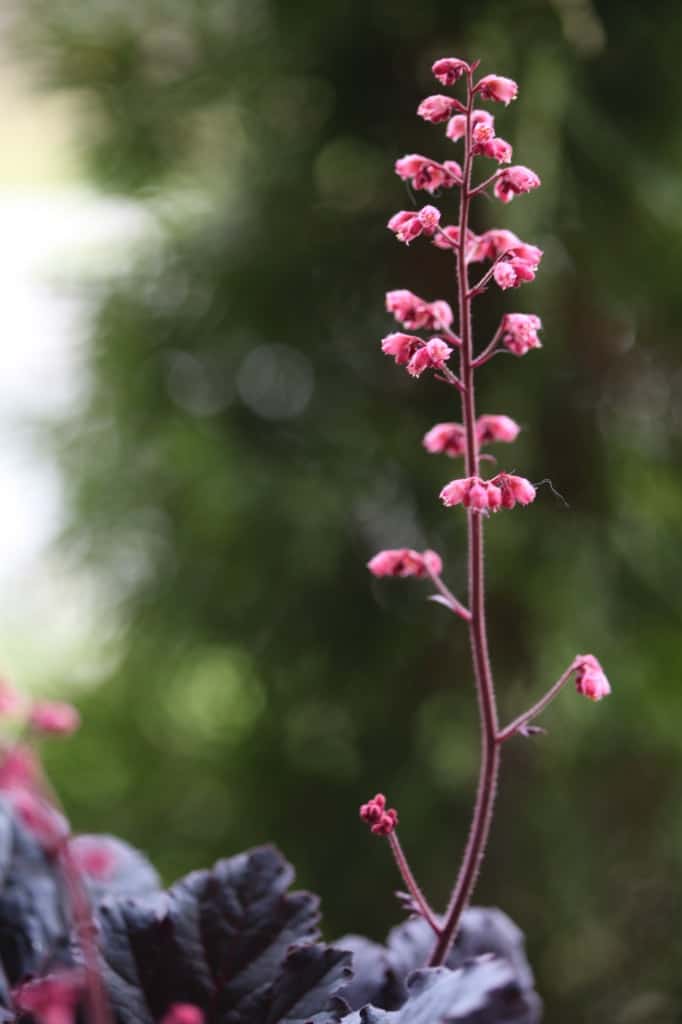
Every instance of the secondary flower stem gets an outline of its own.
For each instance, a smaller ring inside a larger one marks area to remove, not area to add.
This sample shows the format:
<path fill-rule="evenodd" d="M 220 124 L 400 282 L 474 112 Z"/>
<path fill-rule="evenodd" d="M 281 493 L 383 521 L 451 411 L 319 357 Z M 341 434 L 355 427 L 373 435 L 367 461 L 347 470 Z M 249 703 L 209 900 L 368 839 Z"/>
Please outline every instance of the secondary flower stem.
<path fill-rule="evenodd" d="M 455 597 L 439 576 L 432 572 L 427 567 L 427 571 L 434 585 L 447 602 L 450 609 L 456 614 L 466 621 L 471 621 L 471 614 L 467 608 Z"/>
<path fill-rule="evenodd" d="M 441 928 L 434 913 L 430 907 L 410 868 L 408 862 L 395 831 L 388 835 L 390 847 L 399 871 L 412 900 L 415 908 L 429 925 L 437 936 L 440 936 Z"/>
<path fill-rule="evenodd" d="M 569 667 L 545 694 L 542 698 L 527 711 L 523 713 L 497 734 L 497 743 L 501 744 L 515 734 L 521 731 L 549 705 L 566 683 L 575 669 L 575 661 Z"/>
<path fill-rule="evenodd" d="M 498 723 L 493 681 L 488 652 L 485 612 L 483 521 L 481 514 L 469 509 L 467 515 L 469 577 L 470 640 L 481 725 L 481 756 L 478 788 L 471 827 L 460 870 L 452 892 L 441 931 L 429 962 L 430 967 L 440 965 L 446 960 L 456 936 L 461 915 L 468 903 L 475 884 L 489 833 L 496 791 L 501 747 L 497 742 Z M 474 375 L 471 306 L 465 250 L 461 246 L 457 253 L 456 269 L 459 306 L 461 346 L 460 351 L 460 378 L 464 386 L 462 405 L 466 439 L 466 476 L 478 476 L 479 460 L 473 380 Z M 464 171 L 460 199 L 459 238 L 467 238 L 471 188 L 472 153 L 471 134 L 471 117 L 473 106 L 472 73 L 468 72 Z"/>

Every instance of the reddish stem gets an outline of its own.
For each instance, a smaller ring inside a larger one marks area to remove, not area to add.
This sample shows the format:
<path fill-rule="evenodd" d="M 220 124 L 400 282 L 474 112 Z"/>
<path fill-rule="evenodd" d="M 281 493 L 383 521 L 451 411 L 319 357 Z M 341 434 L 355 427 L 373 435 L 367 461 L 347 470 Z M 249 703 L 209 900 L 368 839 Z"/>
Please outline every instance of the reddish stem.
<path fill-rule="evenodd" d="M 451 611 L 466 621 L 471 621 L 471 614 L 467 608 L 456 598 L 438 575 L 430 571 L 427 565 L 427 571 L 432 581 L 440 593 L 446 600 Z"/>
<path fill-rule="evenodd" d="M 498 726 L 493 679 L 489 661 L 485 611 L 483 519 L 479 513 L 467 510 L 469 578 L 470 641 L 481 724 L 481 756 L 478 788 L 471 827 L 458 877 L 452 892 L 441 931 L 429 962 L 430 967 L 440 965 L 446 960 L 456 936 L 461 915 L 468 903 L 475 884 L 489 833 L 496 791 L 500 752 L 497 740 Z M 466 476 L 478 476 L 479 456 L 475 425 L 476 416 L 473 380 L 474 376 L 471 307 L 467 266 L 464 247 L 460 246 L 457 252 L 456 266 L 460 324 L 460 378 L 464 387 L 462 406 L 466 438 Z M 467 238 L 471 188 L 472 153 L 471 134 L 471 119 L 474 95 L 471 72 L 469 71 L 466 114 L 465 156 L 459 215 L 459 238 Z"/>
<path fill-rule="evenodd" d="M 575 660 L 562 675 L 544 695 L 541 699 L 536 702 L 530 709 L 519 716 L 497 734 L 497 743 L 500 744 L 508 739 L 516 733 L 520 731 L 542 712 L 557 695 L 575 670 Z"/>
<path fill-rule="evenodd" d="M 388 835 L 390 847 L 399 871 L 415 907 L 419 913 L 429 925 L 437 936 L 440 936 L 441 929 L 434 913 L 428 903 L 413 874 L 395 831 Z"/>

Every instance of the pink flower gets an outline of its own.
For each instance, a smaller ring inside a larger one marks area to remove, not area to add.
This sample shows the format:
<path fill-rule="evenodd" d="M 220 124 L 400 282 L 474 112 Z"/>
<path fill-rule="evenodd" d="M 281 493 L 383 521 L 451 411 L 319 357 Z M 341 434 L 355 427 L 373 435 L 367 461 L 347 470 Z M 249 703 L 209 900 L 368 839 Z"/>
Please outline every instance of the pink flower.
<path fill-rule="evenodd" d="M 520 165 L 515 165 L 502 171 L 494 185 L 494 194 L 504 203 L 510 202 L 515 195 L 526 193 L 540 186 L 541 182 L 539 176 L 527 167 Z"/>
<path fill-rule="evenodd" d="M 522 283 L 534 280 L 537 269 L 537 264 L 517 257 L 514 250 L 510 250 L 506 257 L 496 265 L 493 271 L 493 275 L 496 282 L 503 290 L 512 287 L 519 287 Z"/>
<path fill-rule="evenodd" d="M 506 105 L 517 98 L 518 88 L 517 83 L 508 78 L 493 75 L 489 75 L 481 79 L 477 85 L 476 91 L 480 93 L 482 99 L 502 102 Z"/>
<path fill-rule="evenodd" d="M 440 221 L 440 213 L 435 207 L 427 205 L 416 213 L 408 211 L 400 211 L 391 218 L 388 223 L 388 228 L 395 233 L 399 240 L 408 244 L 423 233 L 429 236 L 433 235 Z"/>
<path fill-rule="evenodd" d="M 161 1024 L 203 1024 L 204 1020 L 204 1012 L 198 1007 L 192 1004 L 186 1003 L 174 1003 L 169 1008 L 162 1018 Z"/>
<path fill-rule="evenodd" d="M 78 711 L 71 705 L 63 702 L 43 701 L 36 701 L 31 708 L 29 715 L 30 725 L 37 731 L 42 733 L 67 736 L 76 731 L 80 724 L 80 717 Z"/>
<path fill-rule="evenodd" d="M 611 693 L 611 686 L 597 658 L 590 654 L 579 656 L 575 659 L 574 665 L 576 676 L 576 688 L 578 693 L 594 701 L 598 701 Z"/>
<path fill-rule="evenodd" d="M 429 550 L 420 553 L 412 549 L 403 548 L 383 550 L 376 554 L 367 564 L 368 569 L 376 578 L 391 577 L 397 577 L 404 578 L 412 576 L 416 578 L 423 578 L 432 573 L 439 576 L 442 572 L 442 560 L 436 552 Z"/>
<path fill-rule="evenodd" d="M 114 874 L 119 858 L 112 842 L 98 837 L 83 835 L 70 840 L 69 847 L 73 861 L 82 872 L 91 878 L 104 881 L 110 879 Z"/>
<path fill-rule="evenodd" d="M 510 443 L 516 440 L 520 431 L 519 425 L 509 417 L 504 415 L 481 415 L 476 422 L 476 433 L 480 445 L 495 442 L 505 442 Z"/>
<path fill-rule="evenodd" d="M 436 247 L 445 250 L 450 250 L 459 245 L 460 234 L 458 225 L 448 225 L 443 228 L 433 237 L 432 242 Z M 471 261 L 478 245 L 479 237 L 472 231 L 468 228 L 467 235 L 467 242 L 465 255 L 467 262 Z"/>
<path fill-rule="evenodd" d="M 398 824 L 398 813 L 394 808 L 386 810 L 386 797 L 379 792 L 376 796 L 360 807 L 359 814 L 362 820 L 369 824 L 371 833 L 378 835 L 390 835 Z"/>
<path fill-rule="evenodd" d="M 478 512 L 496 511 L 501 507 L 509 509 L 514 507 L 516 503 L 527 504 L 535 498 L 535 490 L 530 482 L 521 477 L 503 473 L 487 481 L 477 477 L 458 479 L 450 482 L 440 491 L 440 499 L 446 507 L 452 507 L 459 504 Z"/>
<path fill-rule="evenodd" d="M 438 123 L 446 121 L 453 113 L 460 105 L 456 100 L 451 97 L 441 95 L 434 95 L 428 97 L 421 102 L 416 113 L 426 121 L 432 123 Z"/>
<path fill-rule="evenodd" d="M 515 507 L 516 503 L 527 505 L 535 499 L 536 491 L 532 484 L 526 478 L 506 473 L 499 473 L 492 481 L 502 491 L 502 508 L 511 509 Z"/>
<path fill-rule="evenodd" d="M 27 746 L 16 744 L 6 750 L 0 761 L 0 791 L 6 791 L 21 788 L 30 788 L 34 786 L 40 777 L 40 768 L 35 753 Z"/>
<path fill-rule="evenodd" d="M 476 110 L 472 112 L 471 122 L 472 126 L 472 135 L 476 142 L 476 133 L 485 134 L 491 139 L 494 135 L 494 116 L 485 110 Z M 466 132 L 466 116 L 463 114 L 456 114 L 450 119 L 446 128 L 446 136 L 453 141 L 457 141 L 465 136 Z"/>
<path fill-rule="evenodd" d="M 85 986 L 82 972 L 76 969 L 58 972 L 24 984 L 13 991 L 14 1003 L 21 1012 L 30 1014 L 41 1024 L 70 1024 L 74 1021 L 76 1007 Z"/>
<path fill-rule="evenodd" d="M 491 115 L 486 119 L 479 118 L 473 122 L 472 131 L 472 140 L 475 145 L 480 146 L 490 142 L 495 138 L 494 121 Z"/>
<path fill-rule="evenodd" d="M 439 338 L 433 338 L 416 351 L 407 364 L 407 370 L 410 375 L 416 378 L 420 377 L 425 370 L 430 368 L 440 370 L 444 369 L 446 362 L 454 350 Z"/>
<path fill-rule="evenodd" d="M 0 679 L 0 717 L 11 716 L 21 712 L 24 706 L 24 701 L 22 697 L 10 682 L 5 679 Z"/>
<path fill-rule="evenodd" d="M 501 341 L 514 355 L 521 357 L 531 349 L 542 347 L 536 332 L 543 327 L 540 318 L 532 314 L 510 313 L 503 317 L 501 327 L 502 334 Z"/>
<path fill-rule="evenodd" d="M 469 71 L 469 66 L 464 60 L 453 58 L 444 58 L 436 61 L 432 66 L 432 71 L 434 75 L 441 84 L 445 86 L 451 86 L 455 84 L 459 78 Z"/>
<path fill-rule="evenodd" d="M 475 153 L 496 160 L 499 164 L 510 163 L 512 156 L 512 146 L 506 141 L 500 138 L 495 138 L 488 141 L 478 144 L 474 147 Z"/>
<path fill-rule="evenodd" d="M 405 334 L 401 332 L 395 332 L 386 336 L 381 343 L 382 352 L 387 355 L 394 357 L 397 365 L 406 365 L 418 348 L 423 344 L 422 339 L 416 336 Z"/>
<path fill-rule="evenodd" d="M 393 314 L 398 322 L 409 329 L 441 330 L 449 328 L 453 320 L 452 310 L 448 303 L 443 300 L 436 300 L 429 303 L 407 290 L 394 290 L 386 294 L 386 310 Z"/>
<path fill-rule="evenodd" d="M 463 455 L 466 450 L 466 434 L 463 425 L 456 423 L 438 423 L 424 435 L 422 443 L 427 451 L 434 454 L 439 453 L 445 454 L 451 457 L 457 457 Z"/>
<path fill-rule="evenodd" d="M 417 154 L 410 154 L 396 161 L 395 171 L 402 180 L 410 180 L 412 187 L 416 190 L 423 190 L 432 193 L 442 187 L 451 188 L 462 182 L 462 171 L 460 165 L 454 161 L 446 161 L 443 165 Z"/>
<path fill-rule="evenodd" d="M 537 247 L 523 242 L 511 231 L 504 229 L 492 229 L 479 236 L 472 254 L 472 261 L 492 260 L 512 250 L 514 255 L 536 265 L 540 263 L 544 251 Z"/>

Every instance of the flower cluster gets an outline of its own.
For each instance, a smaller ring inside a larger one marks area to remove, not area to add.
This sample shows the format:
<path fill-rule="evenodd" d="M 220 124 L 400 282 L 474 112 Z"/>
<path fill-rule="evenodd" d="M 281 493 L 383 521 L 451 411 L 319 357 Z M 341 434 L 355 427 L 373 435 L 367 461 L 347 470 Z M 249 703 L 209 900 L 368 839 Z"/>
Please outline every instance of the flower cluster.
<path fill-rule="evenodd" d="M 425 550 L 422 554 L 412 549 L 403 548 L 380 551 L 367 563 L 367 567 L 375 577 L 410 577 L 423 578 L 429 576 L 439 576 L 442 572 L 442 561 L 439 555 L 431 550 Z"/>
<path fill-rule="evenodd" d="M 597 658 L 590 654 L 577 656 L 574 663 L 576 690 L 580 694 L 595 702 L 600 700 L 611 693 L 611 688 L 608 680 Z"/>
<path fill-rule="evenodd" d="M 460 505 L 477 512 L 497 511 L 501 508 L 512 509 L 517 504 L 527 505 L 533 501 L 536 495 L 535 487 L 526 478 L 506 473 L 501 473 L 488 481 L 476 476 L 453 480 L 440 491 L 440 499 L 447 508 Z"/>
<path fill-rule="evenodd" d="M 386 797 L 379 792 L 376 796 L 361 806 L 359 812 L 360 818 L 370 826 L 370 830 L 373 834 L 385 836 L 390 835 L 395 829 L 398 823 L 398 813 L 394 808 L 386 809 Z"/>
<path fill-rule="evenodd" d="M 412 241 L 423 234 L 431 238 L 436 231 L 440 221 L 440 213 L 435 207 L 428 205 L 416 213 L 408 211 L 400 211 L 389 220 L 388 225 L 389 230 L 393 231 L 398 239 L 408 245 Z"/>
<path fill-rule="evenodd" d="M 541 319 L 533 314 L 512 313 L 504 315 L 501 326 L 501 342 L 510 351 L 517 356 L 522 356 L 532 349 L 542 347 L 536 332 L 542 328 Z"/>
<path fill-rule="evenodd" d="M 396 173 L 403 180 L 409 180 L 414 190 L 423 190 L 432 194 L 440 188 L 452 188 L 462 183 L 462 168 L 456 161 L 446 161 L 441 164 L 418 154 L 409 154 L 396 161 L 395 168 Z"/>
<path fill-rule="evenodd" d="M 442 339 L 435 337 L 426 342 L 417 336 L 396 332 L 385 337 L 382 341 L 381 346 L 384 354 L 394 357 L 396 365 L 406 365 L 407 372 L 417 379 L 428 368 L 439 370 L 443 370 L 453 350 Z"/>
<path fill-rule="evenodd" d="M 453 321 L 453 314 L 450 305 L 443 300 L 436 300 L 429 303 L 407 290 L 392 290 L 386 294 L 386 310 L 394 315 L 395 319 L 403 326 L 411 330 L 441 330 L 448 329 Z"/>
<path fill-rule="evenodd" d="M 465 455 L 467 442 L 465 428 L 461 423 L 446 422 L 437 424 L 423 436 L 424 449 L 433 454 L 445 454 L 452 457 Z M 479 445 L 497 442 L 514 442 L 520 431 L 520 426 L 508 416 L 500 415 L 482 415 L 476 420 L 476 436 Z"/>

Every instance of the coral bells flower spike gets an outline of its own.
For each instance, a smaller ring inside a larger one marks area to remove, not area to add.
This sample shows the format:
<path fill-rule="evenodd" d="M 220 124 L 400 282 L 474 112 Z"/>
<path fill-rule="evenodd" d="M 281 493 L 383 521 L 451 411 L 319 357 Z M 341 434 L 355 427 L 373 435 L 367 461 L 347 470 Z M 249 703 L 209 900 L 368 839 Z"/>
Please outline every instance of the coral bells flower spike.
<path fill-rule="evenodd" d="M 518 87 L 516 82 L 508 78 L 494 75 L 489 75 L 481 79 L 476 87 L 475 91 L 479 93 L 482 99 L 495 101 L 504 103 L 506 105 L 517 98 L 518 92 Z"/>
<path fill-rule="evenodd" d="M 405 327 L 409 329 L 416 329 L 439 330 L 449 328 L 453 321 L 453 313 L 449 304 L 441 299 L 429 303 L 407 290 L 395 290 L 386 293 L 386 310 L 394 315 L 395 319 Z"/>
<path fill-rule="evenodd" d="M 417 213 L 406 211 L 400 211 L 389 220 L 387 227 L 394 232 L 399 240 L 407 244 L 422 234 L 429 236 L 433 235 L 440 221 L 440 213 L 435 207 L 426 205 Z"/>
<path fill-rule="evenodd" d="M 407 364 L 407 370 L 410 375 L 417 378 L 427 369 L 443 370 L 447 361 L 454 350 L 439 338 L 433 338 L 415 352 Z"/>
<path fill-rule="evenodd" d="M 576 689 L 578 693 L 593 701 L 598 701 L 611 694 L 611 686 L 597 658 L 590 654 L 577 657 L 574 664 L 576 676 Z"/>
<path fill-rule="evenodd" d="M 73 1024 L 77 1004 L 84 989 L 84 978 L 81 970 L 75 969 L 52 974 L 40 979 L 23 984 L 13 992 L 14 1002 L 18 1009 L 33 1016 L 41 1024 Z"/>
<path fill-rule="evenodd" d="M 422 553 L 409 549 L 389 549 L 381 551 L 367 563 L 367 567 L 376 578 L 389 577 L 398 577 L 403 578 L 413 576 L 417 578 L 423 578 L 431 574 L 438 576 L 442 573 L 442 560 L 437 553 L 428 549 Z"/>
<path fill-rule="evenodd" d="M 361 806 L 359 812 L 360 818 L 370 826 L 370 831 L 376 835 L 390 835 L 395 829 L 398 823 L 398 812 L 394 809 L 386 809 L 386 797 L 379 792 L 376 796 Z"/>
<path fill-rule="evenodd" d="M 464 455 L 466 451 L 466 434 L 463 425 L 456 423 L 449 423 L 438 423 L 424 435 L 422 443 L 427 452 L 434 454 L 444 454 L 450 457 L 456 457 Z"/>
<path fill-rule="evenodd" d="M 440 123 L 448 120 L 456 109 L 461 109 L 459 102 L 451 97 L 440 95 L 432 95 L 423 100 L 417 109 L 417 113 L 421 118 L 430 123 Z"/>
<path fill-rule="evenodd" d="M 432 71 L 437 80 L 444 86 L 452 86 L 469 70 L 469 66 L 465 61 L 455 58 L 443 58 L 436 61 L 432 66 Z"/>
<path fill-rule="evenodd" d="M 518 357 L 523 356 L 531 349 L 543 347 L 536 333 L 543 327 L 540 318 L 532 314 L 510 313 L 503 317 L 500 330 L 502 344 Z"/>
<path fill-rule="evenodd" d="M 70 735 L 78 729 L 80 724 L 80 717 L 77 710 L 70 704 L 60 702 L 44 701 L 36 701 L 29 712 L 29 721 L 31 726 L 40 733 L 66 736 Z"/>
<path fill-rule="evenodd" d="M 526 505 L 535 499 L 535 488 L 524 478 L 502 473 L 491 480 L 485 481 L 478 477 L 472 477 L 454 480 L 445 486 L 440 493 L 440 499 L 447 508 L 460 505 L 478 512 L 496 511 L 500 508 L 511 509 L 518 503 Z"/>
<path fill-rule="evenodd" d="M 485 415 L 478 417 L 476 423 L 476 434 L 480 445 L 495 442 L 505 442 L 510 443 L 515 441 L 520 431 L 519 425 L 509 417 L 504 415 Z"/>
<path fill-rule="evenodd" d="M 494 195 L 504 203 L 509 203 L 517 195 L 528 192 L 539 187 L 541 183 L 539 176 L 533 171 L 521 165 L 516 165 L 505 169 L 501 172 L 494 185 Z"/>

